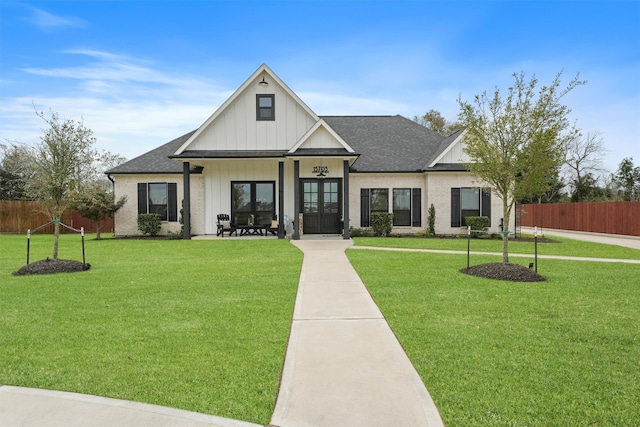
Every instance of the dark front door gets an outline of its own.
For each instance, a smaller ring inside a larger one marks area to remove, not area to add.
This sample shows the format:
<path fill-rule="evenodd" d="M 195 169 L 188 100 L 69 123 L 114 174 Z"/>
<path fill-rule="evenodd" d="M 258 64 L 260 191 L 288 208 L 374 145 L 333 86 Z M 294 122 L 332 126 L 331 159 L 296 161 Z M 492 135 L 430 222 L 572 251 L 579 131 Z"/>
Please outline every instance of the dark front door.
<path fill-rule="evenodd" d="M 341 179 L 301 179 L 301 198 L 303 202 L 303 233 L 308 234 L 338 234 L 342 232 L 341 227 L 342 202 Z"/>

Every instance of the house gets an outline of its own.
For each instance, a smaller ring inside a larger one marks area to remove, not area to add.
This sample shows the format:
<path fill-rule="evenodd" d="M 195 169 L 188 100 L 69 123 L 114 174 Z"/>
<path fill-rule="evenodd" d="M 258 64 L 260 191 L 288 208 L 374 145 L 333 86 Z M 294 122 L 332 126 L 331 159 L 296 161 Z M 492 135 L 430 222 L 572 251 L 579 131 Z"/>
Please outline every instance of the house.
<path fill-rule="evenodd" d="M 491 230 L 499 231 L 502 202 L 463 166 L 469 160 L 464 153 L 462 131 L 445 137 L 401 116 L 317 116 L 267 65 L 262 65 L 197 129 L 108 171 L 114 185 L 116 197 L 127 196 L 128 202 L 115 216 L 115 235 L 137 235 L 137 214 L 158 212 L 164 220 L 162 231 L 180 231 L 180 217 L 184 217 L 184 235 L 215 235 L 217 230 L 217 214 L 229 214 L 235 224 L 270 224 L 273 219 L 279 219 L 278 236 L 299 239 L 301 234 L 337 234 L 349 239 L 349 227 L 369 227 L 372 212 L 393 212 L 393 233 L 412 233 L 426 230 L 429 205 L 433 204 L 436 211 L 436 233 L 456 234 L 461 232 L 465 216 L 484 215 L 491 217 Z"/>

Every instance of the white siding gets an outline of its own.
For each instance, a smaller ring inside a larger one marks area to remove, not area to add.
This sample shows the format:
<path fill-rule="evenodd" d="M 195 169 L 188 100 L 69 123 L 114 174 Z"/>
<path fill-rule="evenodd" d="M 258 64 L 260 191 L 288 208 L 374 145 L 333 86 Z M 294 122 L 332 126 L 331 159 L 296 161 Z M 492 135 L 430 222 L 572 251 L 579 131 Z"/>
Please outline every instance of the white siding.
<path fill-rule="evenodd" d="M 245 92 L 241 94 L 192 142 L 187 149 L 192 150 L 288 150 L 315 124 L 315 120 L 279 85 L 273 83 L 267 88 L 262 88 L 257 85 L 250 86 Z M 275 94 L 275 121 L 262 121 L 256 120 L 256 94 Z"/>
<path fill-rule="evenodd" d="M 459 141 L 451 147 L 448 151 L 444 153 L 443 157 L 439 160 L 438 160 L 437 164 L 465 163 L 470 163 L 470 158 L 463 150 L 465 144 Z"/>
<path fill-rule="evenodd" d="M 329 131 L 322 127 L 319 127 L 304 143 L 300 148 L 344 148 L 333 136 Z"/>

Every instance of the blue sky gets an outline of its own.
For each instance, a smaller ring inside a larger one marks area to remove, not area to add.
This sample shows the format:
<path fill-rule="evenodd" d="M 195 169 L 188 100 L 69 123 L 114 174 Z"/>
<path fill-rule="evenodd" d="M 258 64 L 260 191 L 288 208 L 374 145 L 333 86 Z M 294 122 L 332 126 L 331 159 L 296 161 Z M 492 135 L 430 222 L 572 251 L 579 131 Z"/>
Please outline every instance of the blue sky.
<path fill-rule="evenodd" d="M 347 1 L 190 1 L 21 1 L 1 0 L 0 5 L 0 141 L 37 142 L 45 123 L 34 115 L 33 103 L 40 110 L 58 112 L 62 117 L 79 120 L 94 131 L 99 147 L 132 158 L 202 125 L 203 121 L 264 62 L 319 115 L 377 115 L 400 114 L 410 118 L 435 108 L 451 121 L 457 117 L 459 96 L 468 101 L 484 91 L 506 90 L 513 81 L 512 73 L 523 71 L 548 84 L 561 69 L 566 83 L 578 73 L 587 83 L 563 98 L 583 133 L 599 131 L 607 148 L 604 165 L 612 173 L 623 158 L 633 156 L 636 165 L 640 165 L 640 1 Z"/>

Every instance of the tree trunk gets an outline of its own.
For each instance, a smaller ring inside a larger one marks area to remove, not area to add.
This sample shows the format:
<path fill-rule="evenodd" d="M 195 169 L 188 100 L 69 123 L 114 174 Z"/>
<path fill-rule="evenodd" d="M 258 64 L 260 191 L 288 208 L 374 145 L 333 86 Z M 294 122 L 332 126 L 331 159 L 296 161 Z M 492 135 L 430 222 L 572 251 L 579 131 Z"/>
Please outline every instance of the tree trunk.
<path fill-rule="evenodd" d="M 60 224 L 58 219 L 54 223 L 54 239 L 53 254 L 53 258 L 54 260 L 58 260 L 59 237 L 60 233 Z"/>
<path fill-rule="evenodd" d="M 99 219 L 97 222 L 96 220 L 96 240 L 100 240 L 101 239 L 100 232 L 101 228 Z"/>

